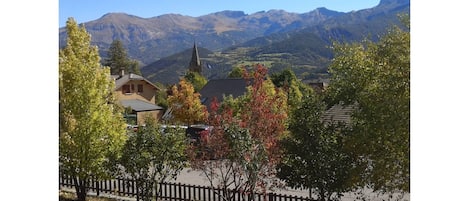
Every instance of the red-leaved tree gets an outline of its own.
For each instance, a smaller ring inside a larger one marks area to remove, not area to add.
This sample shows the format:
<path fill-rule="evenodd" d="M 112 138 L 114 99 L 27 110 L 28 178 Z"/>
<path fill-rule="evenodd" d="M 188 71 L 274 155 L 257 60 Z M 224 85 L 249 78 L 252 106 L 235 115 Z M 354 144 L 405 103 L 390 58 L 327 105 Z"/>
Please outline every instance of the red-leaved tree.
<path fill-rule="evenodd" d="M 266 79 L 267 69 L 260 65 L 256 65 L 254 73 L 245 71 L 244 76 L 249 85 L 247 93 L 242 97 L 238 98 L 237 105 L 238 111 L 234 111 L 231 104 L 220 104 L 216 99 L 212 101 L 208 121 L 212 128 L 211 132 L 197 144 L 191 146 L 189 153 L 191 160 L 192 167 L 203 171 L 210 182 L 211 186 L 223 189 L 221 197 L 225 200 L 231 200 L 235 198 L 233 192 L 243 192 L 249 199 L 253 199 L 252 193 L 257 192 L 266 193 L 267 189 L 276 185 L 275 166 L 279 161 L 280 157 L 278 141 L 285 130 L 287 115 L 287 98 L 281 89 L 276 89 L 270 80 Z"/>
<path fill-rule="evenodd" d="M 275 167 L 281 157 L 278 144 L 280 137 L 286 132 L 287 112 L 288 108 L 287 103 L 287 97 L 283 90 L 275 87 L 271 80 L 267 76 L 267 70 L 263 65 L 257 64 L 253 73 L 244 70 L 244 77 L 249 83 L 247 98 L 240 112 L 240 126 L 248 130 L 254 142 L 245 156 L 246 160 L 246 165 L 245 172 L 248 177 L 247 185 L 250 192 L 256 191 L 265 191 L 269 188 L 277 186 L 277 180 L 275 176 Z"/>

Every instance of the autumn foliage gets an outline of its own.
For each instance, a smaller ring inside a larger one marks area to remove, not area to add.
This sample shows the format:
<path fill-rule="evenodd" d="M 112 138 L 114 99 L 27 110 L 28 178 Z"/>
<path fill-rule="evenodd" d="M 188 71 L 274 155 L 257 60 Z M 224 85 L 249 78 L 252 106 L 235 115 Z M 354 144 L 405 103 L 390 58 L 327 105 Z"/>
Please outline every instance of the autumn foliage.
<path fill-rule="evenodd" d="M 191 83 L 186 81 L 185 79 L 181 79 L 178 85 L 173 86 L 171 89 L 171 94 L 168 98 L 169 107 L 171 107 L 173 116 L 175 121 L 189 125 L 199 122 L 203 122 L 207 117 L 207 112 L 205 106 L 201 103 L 200 98 L 200 94 L 195 92 L 194 88 Z"/>
<path fill-rule="evenodd" d="M 287 97 L 283 90 L 276 88 L 273 84 L 270 79 L 266 79 L 267 73 L 267 69 L 263 66 L 258 64 L 253 74 L 249 74 L 247 70 L 244 73 L 244 77 L 249 80 L 248 97 L 247 103 L 241 109 L 241 116 L 240 126 L 249 130 L 253 138 L 259 140 L 265 147 L 271 162 L 277 162 L 278 156 L 278 142 L 279 138 L 284 132 L 286 127 L 287 111 Z"/>
<path fill-rule="evenodd" d="M 281 89 L 276 89 L 270 80 L 266 78 L 267 68 L 258 64 L 253 72 L 244 71 L 244 77 L 249 85 L 247 92 L 244 96 L 239 98 L 237 111 L 228 104 L 219 103 L 216 99 L 211 102 L 210 114 L 207 122 L 213 127 L 209 136 L 198 144 L 192 146 L 190 151 L 192 168 L 203 170 L 213 187 L 226 189 L 230 188 L 248 195 L 256 191 L 265 192 L 270 187 L 275 186 L 275 166 L 279 161 L 279 146 L 278 141 L 285 131 L 287 115 L 287 97 Z M 225 201 L 230 199 L 229 190 L 224 193 Z"/>

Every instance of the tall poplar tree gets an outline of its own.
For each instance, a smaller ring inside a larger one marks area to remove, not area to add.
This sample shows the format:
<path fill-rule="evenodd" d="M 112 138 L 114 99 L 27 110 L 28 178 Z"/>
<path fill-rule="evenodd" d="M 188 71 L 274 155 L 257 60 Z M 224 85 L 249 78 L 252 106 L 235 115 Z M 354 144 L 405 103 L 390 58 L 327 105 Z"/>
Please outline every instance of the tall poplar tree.
<path fill-rule="evenodd" d="M 116 99 L 113 94 L 114 84 L 110 77 L 109 68 L 101 66 L 97 47 L 90 46 L 91 37 L 83 26 L 79 27 L 73 18 L 69 18 L 66 25 L 68 39 L 65 48 L 59 51 L 59 128 L 59 166 L 61 172 L 72 177 L 75 184 L 76 193 L 79 200 L 86 200 L 88 180 L 94 178 L 98 179 L 106 177 L 109 173 L 106 168 L 111 158 L 115 158 L 119 153 L 126 140 L 125 127 L 120 108 L 115 104 Z"/>

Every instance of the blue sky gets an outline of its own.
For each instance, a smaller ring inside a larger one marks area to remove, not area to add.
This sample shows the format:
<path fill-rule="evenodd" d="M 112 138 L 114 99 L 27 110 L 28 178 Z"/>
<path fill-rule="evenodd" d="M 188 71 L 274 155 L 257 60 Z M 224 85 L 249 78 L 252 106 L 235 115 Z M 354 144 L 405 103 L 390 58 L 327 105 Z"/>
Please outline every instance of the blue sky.
<path fill-rule="evenodd" d="M 219 11 L 228 10 L 244 11 L 245 13 L 250 14 L 260 11 L 267 11 L 273 9 L 282 9 L 289 12 L 304 13 L 315 9 L 319 7 L 325 7 L 331 10 L 346 12 L 368 8 L 378 5 L 380 0 L 287 0 L 224 0 L 226 1 L 216 0 L 59 0 L 59 26 L 64 27 L 68 17 L 72 17 L 79 23 L 88 22 L 99 18 L 107 13 L 114 12 L 121 12 L 134 15 L 145 18 L 153 17 L 165 14 L 172 13 L 181 14 L 195 17 Z"/>

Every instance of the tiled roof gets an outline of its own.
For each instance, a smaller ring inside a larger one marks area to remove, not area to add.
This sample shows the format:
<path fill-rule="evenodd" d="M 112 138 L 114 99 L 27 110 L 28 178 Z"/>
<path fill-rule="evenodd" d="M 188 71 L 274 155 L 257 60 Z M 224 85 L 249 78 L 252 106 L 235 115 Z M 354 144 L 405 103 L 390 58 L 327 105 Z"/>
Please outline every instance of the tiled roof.
<path fill-rule="evenodd" d="M 125 107 L 129 107 L 133 110 L 137 112 L 143 111 L 147 111 L 162 110 L 163 108 L 159 106 L 142 100 L 135 99 L 132 99 L 128 100 L 121 100 L 120 103 Z"/>
<path fill-rule="evenodd" d="M 149 84 L 157 89 L 159 88 L 152 83 L 143 77 L 141 76 L 136 74 L 130 73 L 131 74 L 127 74 L 121 77 L 119 75 L 115 80 L 115 89 L 118 89 L 128 82 L 132 80 L 143 80 L 147 82 Z M 113 78 L 117 77 L 115 76 L 117 75 L 112 75 Z"/>
<path fill-rule="evenodd" d="M 329 123 L 333 122 L 335 123 L 342 122 L 348 125 L 351 123 L 351 116 L 353 112 L 356 107 L 355 105 L 348 105 L 336 104 L 329 109 L 323 114 L 322 118 L 323 122 Z"/>
<path fill-rule="evenodd" d="M 218 101 L 222 102 L 224 94 L 226 96 L 232 95 L 234 99 L 235 98 L 241 96 L 242 94 L 243 96 L 246 91 L 247 84 L 245 79 L 239 78 L 235 78 L 231 79 L 220 79 L 210 80 L 200 91 L 202 103 L 207 106 L 209 105 L 213 97 L 216 97 Z"/>

